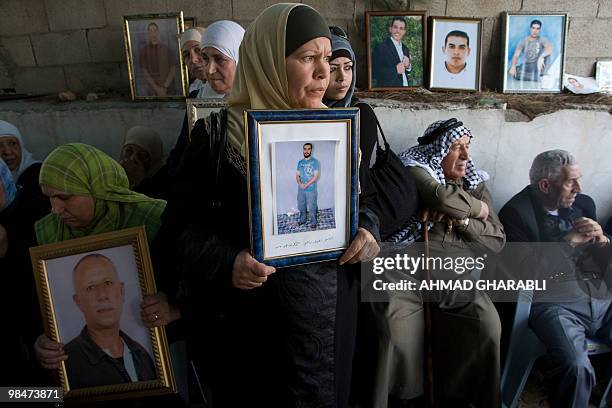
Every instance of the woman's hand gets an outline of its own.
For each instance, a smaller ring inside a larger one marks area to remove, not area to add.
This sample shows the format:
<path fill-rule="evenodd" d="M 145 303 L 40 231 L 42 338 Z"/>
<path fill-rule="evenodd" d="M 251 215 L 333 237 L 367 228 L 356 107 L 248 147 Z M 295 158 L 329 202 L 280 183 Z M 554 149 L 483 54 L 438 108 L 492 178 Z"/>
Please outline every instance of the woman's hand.
<path fill-rule="evenodd" d="M 342 265 L 345 263 L 353 264 L 359 262 L 366 262 L 371 260 L 379 253 L 380 248 L 374 236 L 367 230 L 363 228 L 358 228 L 358 231 L 355 237 L 352 241 L 349 247 L 344 253 L 340 259 L 338 264 Z"/>
<path fill-rule="evenodd" d="M 34 351 L 37 359 L 42 367 L 48 369 L 56 369 L 60 367 L 61 362 L 67 360 L 68 357 L 63 348 L 63 344 L 53 341 L 43 333 L 36 340 L 34 344 Z"/>
<path fill-rule="evenodd" d="M 276 271 L 275 267 L 268 266 L 255 260 L 248 252 L 247 250 L 242 250 L 234 260 L 232 272 L 232 282 L 234 286 L 240 289 L 251 289 L 259 287 L 267 280 L 268 276 Z"/>
<path fill-rule="evenodd" d="M 146 327 L 154 327 L 166 325 L 175 320 L 180 319 L 180 312 L 177 306 L 168 303 L 167 297 L 162 291 L 152 295 L 146 295 L 141 304 L 141 317 Z"/>

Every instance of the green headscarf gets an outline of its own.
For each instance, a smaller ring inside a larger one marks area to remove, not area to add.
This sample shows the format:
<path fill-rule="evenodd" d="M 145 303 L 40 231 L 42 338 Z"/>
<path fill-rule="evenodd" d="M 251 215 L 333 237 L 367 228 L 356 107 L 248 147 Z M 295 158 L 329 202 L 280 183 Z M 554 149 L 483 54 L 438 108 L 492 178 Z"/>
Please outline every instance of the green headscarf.
<path fill-rule="evenodd" d="M 88 227 L 80 228 L 73 228 L 67 225 L 55 214 L 49 214 L 38 221 L 35 225 L 36 235 L 39 245 L 56 242 L 138 226 L 145 226 L 149 242 L 155 237 L 161 223 L 160 218 L 166 204 L 164 200 L 153 199 L 141 194 L 129 190 L 129 181 L 123 168 L 114 160 L 103 152 L 89 145 L 78 143 L 70 143 L 56 148 L 42 164 L 39 180 L 40 185 L 50 187 L 70 194 L 92 196 L 95 200 L 95 208 L 94 219 Z"/>

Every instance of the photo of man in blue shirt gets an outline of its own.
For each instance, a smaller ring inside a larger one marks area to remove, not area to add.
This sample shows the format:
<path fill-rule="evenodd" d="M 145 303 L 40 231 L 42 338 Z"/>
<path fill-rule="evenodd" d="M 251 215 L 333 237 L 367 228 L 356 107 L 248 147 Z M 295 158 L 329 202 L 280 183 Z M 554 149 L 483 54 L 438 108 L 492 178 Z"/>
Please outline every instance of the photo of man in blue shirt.
<path fill-rule="evenodd" d="M 316 229 L 317 225 L 317 213 L 318 209 L 317 200 L 317 182 L 320 178 L 320 165 L 318 160 L 312 156 L 313 147 L 312 143 L 305 143 L 303 146 L 303 154 L 304 158 L 299 161 L 297 165 L 295 178 L 298 185 L 298 196 L 297 194 L 298 208 L 300 213 L 299 224 L 302 225 L 306 223 L 307 219 L 307 210 L 309 216 L 308 218 L 311 229 Z"/>

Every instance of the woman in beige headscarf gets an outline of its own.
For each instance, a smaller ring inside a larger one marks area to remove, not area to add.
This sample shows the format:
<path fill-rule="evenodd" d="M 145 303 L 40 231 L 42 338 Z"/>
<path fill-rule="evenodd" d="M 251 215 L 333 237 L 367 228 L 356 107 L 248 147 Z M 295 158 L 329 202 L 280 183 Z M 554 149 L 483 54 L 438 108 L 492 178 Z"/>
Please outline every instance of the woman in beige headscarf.
<path fill-rule="evenodd" d="M 184 277 L 188 294 L 182 306 L 183 317 L 200 322 L 186 325 L 192 330 L 190 337 L 204 355 L 190 354 L 196 361 L 200 358 L 213 392 L 228 406 L 264 406 L 342 407 L 347 406 L 358 299 L 354 272 L 341 265 L 371 259 L 378 251 L 376 240 L 367 229 L 361 228 L 340 261 L 284 268 L 276 273 L 274 268 L 258 262 L 249 254 L 249 227 L 243 113 L 245 109 L 324 108 L 322 100 L 329 81 L 330 34 L 325 20 L 310 6 L 284 3 L 269 7 L 250 25 L 243 39 L 234 87 L 229 100 L 227 146 L 219 174 L 210 154 L 210 143 L 205 123 L 199 120 L 192 133 L 192 140 L 183 158 L 173 196 L 169 201 L 161 234 L 154 246 L 167 249 L 158 265 L 166 276 L 179 274 Z M 375 224 L 364 222 L 359 224 L 375 231 Z M 203 314 L 212 317 L 202 324 Z"/>

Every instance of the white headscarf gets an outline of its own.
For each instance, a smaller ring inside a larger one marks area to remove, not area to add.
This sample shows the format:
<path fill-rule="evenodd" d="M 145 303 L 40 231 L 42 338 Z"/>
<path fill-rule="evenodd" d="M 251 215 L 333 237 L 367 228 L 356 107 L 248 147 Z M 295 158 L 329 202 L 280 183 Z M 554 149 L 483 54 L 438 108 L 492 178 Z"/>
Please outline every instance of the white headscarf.
<path fill-rule="evenodd" d="M 22 138 L 21 134 L 17 128 L 12 124 L 6 121 L 0 120 L 0 138 L 7 136 L 11 136 L 17 139 L 21 149 L 21 160 L 20 164 L 16 170 L 12 171 L 13 178 L 16 183 L 18 179 L 25 170 L 33 164 L 41 162 L 32 158 L 32 154 L 25 148 Z"/>
<path fill-rule="evenodd" d="M 180 47 L 182 52 L 185 45 L 188 41 L 195 41 L 200 43 L 202 39 L 202 34 L 205 30 L 201 27 L 194 27 L 184 31 L 181 35 L 180 40 Z"/>
<path fill-rule="evenodd" d="M 235 22 L 227 20 L 221 20 L 213 23 L 205 29 L 206 30 L 202 36 L 201 49 L 208 47 L 213 47 L 226 56 L 232 59 L 237 63 L 239 59 L 239 48 L 243 38 L 245 31 L 240 25 Z"/>
<path fill-rule="evenodd" d="M 208 26 L 202 36 L 201 49 L 207 47 L 211 47 L 216 49 L 224 55 L 233 60 L 238 64 L 239 58 L 239 48 L 243 38 L 245 31 L 240 25 L 232 21 L 226 20 L 221 20 L 215 22 Z M 211 87 L 209 83 L 205 83 L 197 97 L 202 98 L 222 98 L 226 95 L 216 93 Z"/>

